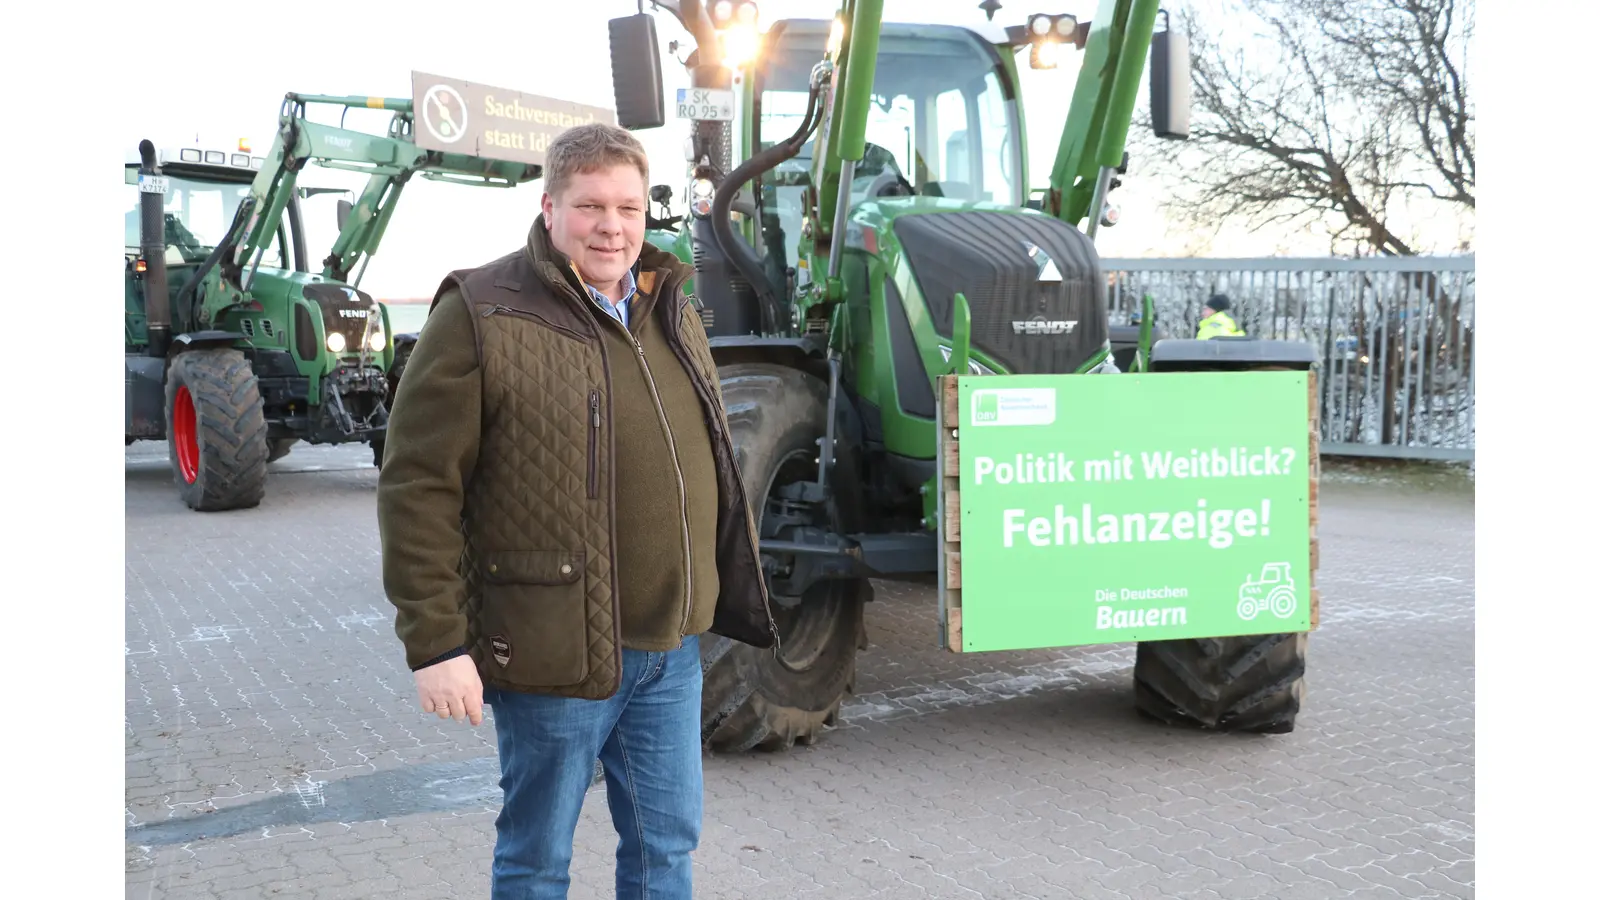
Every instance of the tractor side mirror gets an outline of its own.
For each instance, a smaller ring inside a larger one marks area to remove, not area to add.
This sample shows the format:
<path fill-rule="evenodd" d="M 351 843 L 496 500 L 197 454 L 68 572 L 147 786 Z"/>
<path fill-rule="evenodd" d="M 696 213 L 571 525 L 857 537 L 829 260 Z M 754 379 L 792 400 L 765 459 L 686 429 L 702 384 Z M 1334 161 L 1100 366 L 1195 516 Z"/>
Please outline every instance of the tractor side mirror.
<path fill-rule="evenodd" d="M 343 199 L 337 200 L 336 211 L 336 216 L 337 228 L 342 233 L 353 209 L 353 205 L 349 200 Z"/>
<path fill-rule="evenodd" d="M 1153 131 L 1158 138 L 1184 140 L 1189 136 L 1191 93 L 1190 59 L 1187 36 L 1172 29 L 1169 18 L 1168 27 L 1152 36 L 1150 56 L 1150 77 L 1149 81 L 1151 116 Z"/>
<path fill-rule="evenodd" d="M 609 26 L 613 84 L 618 124 L 625 129 L 634 130 L 661 127 L 666 121 L 664 86 L 654 19 L 650 14 L 641 13 L 632 16 L 610 19 Z"/>

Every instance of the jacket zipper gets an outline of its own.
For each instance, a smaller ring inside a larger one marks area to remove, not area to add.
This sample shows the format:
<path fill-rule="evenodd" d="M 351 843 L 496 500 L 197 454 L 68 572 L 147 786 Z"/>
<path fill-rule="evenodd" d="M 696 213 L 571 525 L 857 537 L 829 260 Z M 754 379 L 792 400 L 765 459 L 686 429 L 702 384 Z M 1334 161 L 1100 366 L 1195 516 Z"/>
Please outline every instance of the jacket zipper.
<path fill-rule="evenodd" d="M 675 441 L 650 368 L 642 346 L 634 335 L 616 318 L 601 309 L 602 314 L 617 326 L 635 347 L 639 363 L 642 367 L 662 426 L 667 438 L 673 462 L 680 503 L 681 536 L 685 566 L 685 608 L 680 624 L 680 642 L 686 631 L 692 614 L 693 592 L 693 574 L 692 551 L 688 521 L 686 486 Z"/>
<path fill-rule="evenodd" d="M 674 465 L 679 493 L 682 526 L 681 533 L 685 557 L 685 609 L 680 625 L 680 641 L 687 629 L 692 612 L 693 586 L 692 551 L 689 529 L 685 479 L 682 472 L 675 441 L 650 368 L 642 346 L 630 332 L 628 336 L 633 342 L 642 365 L 664 430 L 666 434 Z"/>
<path fill-rule="evenodd" d="M 588 478 L 587 482 L 588 496 L 591 500 L 597 497 L 597 442 L 600 425 L 600 393 L 598 388 L 590 391 L 590 426 L 588 432 Z"/>

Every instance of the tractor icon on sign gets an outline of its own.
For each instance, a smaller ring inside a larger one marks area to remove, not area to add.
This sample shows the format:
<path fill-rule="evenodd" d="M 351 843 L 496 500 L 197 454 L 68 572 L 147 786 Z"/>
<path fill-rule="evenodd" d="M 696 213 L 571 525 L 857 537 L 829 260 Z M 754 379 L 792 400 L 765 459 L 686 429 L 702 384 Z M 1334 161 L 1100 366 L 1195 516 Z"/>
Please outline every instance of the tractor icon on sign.
<path fill-rule="evenodd" d="M 1237 613 L 1241 619 L 1248 621 L 1269 609 L 1280 618 L 1287 618 L 1293 614 L 1296 608 L 1296 598 L 1293 581 L 1289 574 L 1289 563 L 1268 563 L 1263 566 L 1259 579 L 1252 579 L 1249 575 L 1240 589 Z"/>

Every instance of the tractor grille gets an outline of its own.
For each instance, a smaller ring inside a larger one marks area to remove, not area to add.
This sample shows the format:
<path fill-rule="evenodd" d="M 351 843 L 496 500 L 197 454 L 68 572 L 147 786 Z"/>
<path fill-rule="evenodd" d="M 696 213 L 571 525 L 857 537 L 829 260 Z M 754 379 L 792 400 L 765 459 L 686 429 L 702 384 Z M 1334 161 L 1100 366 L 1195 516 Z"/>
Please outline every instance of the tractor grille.
<path fill-rule="evenodd" d="M 374 302 L 370 295 L 348 286 L 329 284 L 313 284 L 305 287 L 303 294 L 320 308 L 325 329 L 328 333 L 341 332 L 345 338 L 346 354 L 357 354 L 360 348 Z"/>
<path fill-rule="evenodd" d="M 1104 281 L 1098 256 L 1089 238 L 1061 220 L 1041 215 L 973 211 L 906 215 L 895 220 L 894 230 L 906 253 L 937 332 L 948 340 L 951 335 L 955 293 L 964 293 L 971 311 L 973 345 L 1017 374 L 1074 372 L 1103 348 L 1108 334 Z"/>

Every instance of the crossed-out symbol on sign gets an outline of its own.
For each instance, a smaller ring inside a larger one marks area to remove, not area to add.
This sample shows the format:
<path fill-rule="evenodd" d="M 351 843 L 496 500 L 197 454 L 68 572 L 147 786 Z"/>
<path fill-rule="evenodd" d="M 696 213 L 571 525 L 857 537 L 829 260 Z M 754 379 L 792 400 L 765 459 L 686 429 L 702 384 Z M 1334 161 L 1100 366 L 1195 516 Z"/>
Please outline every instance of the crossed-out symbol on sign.
<path fill-rule="evenodd" d="M 454 88 L 443 84 L 436 84 L 428 89 L 423 98 L 422 120 L 425 126 L 434 137 L 443 143 L 453 143 L 465 135 L 468 117 L 465 101 Z"/>

